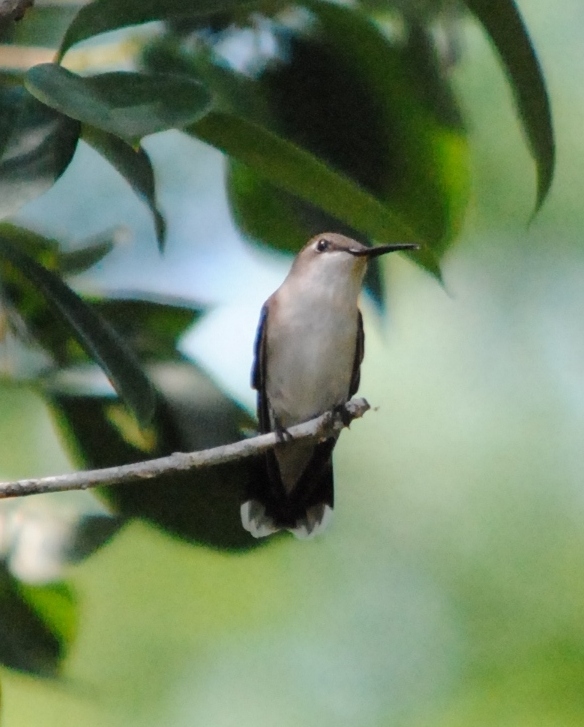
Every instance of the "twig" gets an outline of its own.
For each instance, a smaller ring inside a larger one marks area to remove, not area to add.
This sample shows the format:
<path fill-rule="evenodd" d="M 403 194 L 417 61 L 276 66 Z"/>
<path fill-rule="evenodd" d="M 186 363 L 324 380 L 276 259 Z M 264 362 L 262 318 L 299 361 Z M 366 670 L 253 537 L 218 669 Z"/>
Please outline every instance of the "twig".
<path fill-rule="evenodd" d="M 278 442 L 275 433 L 261 435 L 226 445 L 191 453 L 175 453 L 166 457 L 125 465 L 96 470 L 81 471 L 68 474 L 6 482 L 0 482 L 0 499 L 44 493 L 85 489 L 100 486 L 136 483 L 158 477 L 168 472 L 194 470 L 234 461 L 260 454 L 274 447 Z M 344 406 L 344 411 L 328 412 L 310 421 L 289 428 L 289 433 L 295 440 L 307 438 L 322 440 L 337 434 L 355 418 L 360 418 L 370 407 L 365 399 L 353 399 Z"/>
<path fill-rule="evenodd" d="M 9 20 L 18 20 L 22 19 L 27 9 L 33 5 L 33 0 L 0 0 L 0 22 L 5 22 Z"/>

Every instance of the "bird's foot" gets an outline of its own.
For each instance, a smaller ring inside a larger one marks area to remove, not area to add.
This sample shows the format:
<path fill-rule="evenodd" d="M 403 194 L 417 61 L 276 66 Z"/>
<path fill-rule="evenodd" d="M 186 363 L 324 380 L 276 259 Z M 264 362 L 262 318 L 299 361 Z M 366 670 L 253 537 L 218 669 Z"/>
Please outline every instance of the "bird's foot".
<path fill-rule="evenodd" d="M 349 427 L 354 418 L 352 414 L 348 411 L 345 403 L 334 406 L 332 411 L 334 415 L 338 415 L 342 422 L 345 427 Z"/>

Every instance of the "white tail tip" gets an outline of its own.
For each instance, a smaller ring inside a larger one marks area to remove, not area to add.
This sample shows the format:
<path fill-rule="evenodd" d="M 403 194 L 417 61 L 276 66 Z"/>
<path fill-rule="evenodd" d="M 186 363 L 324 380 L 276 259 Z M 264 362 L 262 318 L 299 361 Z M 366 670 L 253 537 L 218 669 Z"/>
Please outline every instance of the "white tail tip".
<path fill-rule="evenodd" d="M 253 537 L 258 538 L 266 537 L 284 529 L 288 530 L 299 539 L 309 539 L 319 534 L 326 529 L 332 518 L 333 509 L 327 504 L 322 503 L 308 508 L 304 517 L 298 520 L 295 526 L 286 528 L 278 526 L 272 517 L 266 513 L 266 508 L 262 503 L 256 500 L 249 500 L 241 505 L 241 517 L 243 526 Z"/>
<path fill-rule="evenodd" d="M 333 510 L 328 504 L 321 503 L 307 509 L 305 517 L 297 521 L 295 528 L 287 528 L 299 539 L 309 539 L 323 532 L 328 526 L 332 518 Z"/>

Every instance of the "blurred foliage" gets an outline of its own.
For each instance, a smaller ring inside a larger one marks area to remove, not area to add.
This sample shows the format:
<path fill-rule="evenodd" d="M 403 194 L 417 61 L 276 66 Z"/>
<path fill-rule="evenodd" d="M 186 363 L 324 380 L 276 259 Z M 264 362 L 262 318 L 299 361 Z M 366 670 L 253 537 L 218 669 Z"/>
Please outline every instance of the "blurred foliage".
<path fill-rule="evenodd" d="M 56 62 L 8 70 L 0 76 L 0 217 L 4 220 L 50 188 L 69 167 L 81 138 L 99 152 L 149 208 L 162 252 L 167 226 L 158 200 L 155 170 L 141 143 L 146 135 L 173 128 L 201 139 L 227 155 L 226 177 L 232 216 L 246 238 L 278 250 L 297 251 L 309 236 L 328 227 L 374 243 L 405 239 L 422 243 L 415 262 L 440 279 L 440 261 L 461 230 L 468 202 L 469 148 L 465 118 L 450 78 L 456 54 L 437 42 L 436 25 L 441 23 L 449 41 L 468 10 L 477 18 L 499 53 L 537 171 L 536 211 L 547 196 L 554 172 L 554 142 L 547 88 L 526 27 L 513 0 L 466 0 L 462 3 L 373 1 L 350 5 L 308 0 L 92 0 L 73 14 L 70 8 L 29 8 L 21 22 L 2 28 L 2 42 L 13 46 L 60 45 Z M 71 289 L 68 278 L 96 264 L 115 247 L 107 238 L 66 253 L 60 241 L 3 221 L 0 227 L 0 338 L 11 336 L 36 364 L 24 379 L 42 393 L 79 467 L 107 467 L 235 441 L 254 425 L 247 413 L 197 366 L 178 353 L 178 340 L 203 312 L 195 303 L 136 294 L 131 297 L 82 296 Z M 172 475 L 142 485 L 105 489 L 99 494 L 112 513 L 83 518 L 71 526 L 62 563 L 83 559 L 111 540 L 130 519 L 141 519 L 184 542 L 223 551 L 248 551 L 256 544 L 239 522 L 239 504 L 249 479 L 265 476 L 257 461 L 217 467 L 198 475 Z M 0 577 L 0 662 L 13 669 L 51 678 L 59 673 L 77 632 L 77 608 L 70 587 L 60 581 L 30 585 L 10 571 L 12 541 L 3 547 Z M 153 22 L 160 24 L 142 39 L 129 69 L 73 68 L 68 64 L 84 40 L 99 46 L 105 33 Z M 238 59 L 228 50 L 251 33 L 257 42 Z M 380 269 L 373 269 L 369 283 L 380 302 L 384 297 Z"/>
<path fill-rule="evenodd" d="M 15 307 L 25 320 L 30 297 L 37 298 L 35 308 L 44 310 L 41 315 L 46 321 L 47 305 L 66 327 L 66 335 L 74 340 L 95 360 L 100 364 L 117 390 L 142 424 L 146 424 L 151 418 L 155 403 L 155 394 L 137 359 L 113 328 L 92 307 L 88 305 L 52 271 L 37 262 L 30 256 L 14 245 L 13 238 L 21 239 L 27 235 L 16 228 L 8 228 L 0 240 L 0 258 L 7 266 L 4 276 L 8 283 L 5 293 L 8 305 Z M 49 333 L 52 341 L 45 341 L 45 345 L 56 352 L 60 350 L 61 363 L 64 364 L 69 343 L 57 326 L 47 325 L 43 322 L 38 327 L 37 337 Z M 35 236 L 35 241 L 39 241 L 39 236 Z"/>
<path fill-rule="evenodd" d="M 2 663 L 14 669 L 45 677 L 53 677 L 58 674 L 62 660 L 66 655 L 75 635 L 77 618 L 75 606 L 75 598 L 66 584 L 54 583 L 41 586 L 31 585 L 17 581 L 3 566 L 0 572 L 0 609 L 2 616 L 0 623 L 0 651 Z"/>
<path fill-rule="evenodd" d="M 0 89 L 0 216 L 4 218 L 14 213 L 23 205 L 49 189 L 65 170 L 72 159 L 77 143 L 79 132 L 78 122 L 57 112 L 38 102 L 22 87 L 9 86 Z"/>
<path fill-rule="evenodd" d="M 343 7 L 316 3 L 312 7 L 317 23 L 302 34 L 279 28 L 280 60 L 264 70 L 258 80 L 280 133 L 314 154 L 380 199 L 404 221 L 413 238 L 424 241 L 437 258 L 459 231 L 467 197 L 468 169 L 466 141 L 459 109 L 424 28 L 413 27 L 403 44 L 392 44 L 374 24 Z M 230 189 L 235 216 L 242 229 L 254 238 L 298 252 L 300 242 L 325 229 L 343 229 L 351 236 L 360 232 L 311 204 L 276 188 L 253 170 L 234 163 L 231 168 Z M 385 232 L 386 239 L 408 234 L 397 226 L 393 233 Z"/>
<path fill-rule="evenodd" d="M 199 450 L 238 440 L 241 436 L 241 428 L 254 426 L 250 416 L 213 384 L 207 376 L 187 362 L 166 363 L 147 369 L 163 397 L 152 422 L 146 430 L 139 430 L 123 408 L 109 397 L 80 393 L 62 379 L 49 387 L 48 394 L 59 423 L 78 455 L 79 464 L 92 468 L 109 467 L 168 455 L 174 452 Z M 254 461 L 213 467 L 195 474 L 180 472 L 158 477 L 142 484 L 105 488 L 100 494 L 116 514 L 125 518 L 140 517 L 187 541 L 230 550 L 248 549 L 259 544 L 241 527 L 240 506 L 249 478 L 262 476 L 262 471 Z"/>

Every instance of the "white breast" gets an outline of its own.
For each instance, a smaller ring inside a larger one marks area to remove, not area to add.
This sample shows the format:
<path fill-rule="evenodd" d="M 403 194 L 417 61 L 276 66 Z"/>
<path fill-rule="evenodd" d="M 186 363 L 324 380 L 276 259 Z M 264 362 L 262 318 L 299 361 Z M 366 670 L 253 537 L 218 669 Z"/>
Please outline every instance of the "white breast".
<path fill-rule="evenodd" d="M 290 286 L 283 285 L 278 292 L 277 304 L 268 319 L 267 342 L 266 391 L 271 408 L 282 426 L 287 427 L 318 415 L 347 400 L 352 375 L 358 332 L 358 317 L 357 298 L 358 292 L 344 288 L 338 290 L 322 289 L 313 291 L 310 296 L 300 295 Z"/>

